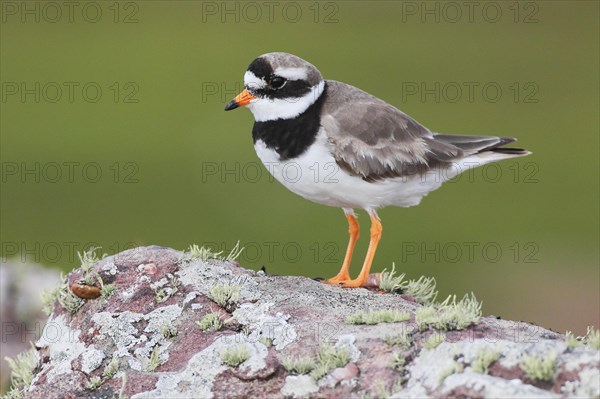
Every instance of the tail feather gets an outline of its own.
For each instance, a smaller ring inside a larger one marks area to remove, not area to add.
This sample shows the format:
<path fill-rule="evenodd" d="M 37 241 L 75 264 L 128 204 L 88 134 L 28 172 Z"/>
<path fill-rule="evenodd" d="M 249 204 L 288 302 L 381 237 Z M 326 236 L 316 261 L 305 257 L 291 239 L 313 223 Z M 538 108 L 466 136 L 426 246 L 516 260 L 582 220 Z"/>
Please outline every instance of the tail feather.
<path fill-rule="evenodd" d="M 518 141 L 516 138 L 508 137 L 482 136 L 448 135 L 444 134 L 434 134 L 434 140 L 440 142 L 454 146 L 462 151 L 467 155 L 472 155 L 487 152 L 491 152 L 500 153 L 508 155 L 519 156 L 529 155 L 530 152 L 521 148 L 507 148 L 502 146 Z"/>

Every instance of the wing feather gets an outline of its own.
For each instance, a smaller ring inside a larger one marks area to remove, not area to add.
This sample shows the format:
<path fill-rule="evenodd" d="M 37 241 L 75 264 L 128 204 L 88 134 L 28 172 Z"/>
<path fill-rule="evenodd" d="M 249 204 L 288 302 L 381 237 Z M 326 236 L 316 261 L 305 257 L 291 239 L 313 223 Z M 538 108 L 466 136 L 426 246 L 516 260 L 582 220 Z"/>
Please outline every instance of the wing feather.
<path fill-rule="evenodd" d="M 422 173 L 433 168 L 444 166 L 467 156 L 484 151 L 493 150 L 505 144 L 515 141 L 515 139 L 503 137 L 447 135 L 434 133 L 410 117 L 391 105 L 355 87 L 337 81 L 327 81 L 326 98 L 321 124 L 325 128 L 334 158 L 341 168 L 368 181 L 375 181 L 392 177 L 400 177 Z"/>

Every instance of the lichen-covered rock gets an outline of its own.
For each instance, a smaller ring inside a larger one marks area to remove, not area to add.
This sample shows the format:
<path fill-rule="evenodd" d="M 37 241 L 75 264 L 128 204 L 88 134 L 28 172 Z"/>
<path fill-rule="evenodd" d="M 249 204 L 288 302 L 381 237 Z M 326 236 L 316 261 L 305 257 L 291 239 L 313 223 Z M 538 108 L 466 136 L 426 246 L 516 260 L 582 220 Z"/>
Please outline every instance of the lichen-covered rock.
<path fill-rule="evenodd" d="M 18 354 L 30 347 L 30 341 L 34 341 L 40 337 L 47 316 L 42 311 L 40 292 L 45 289 L 49 289 L 57 285 L 60 279 L 60 274 L 58 270 L 42 266 L 38 264 L 25 262 L 21 258 L 12 260 L 0 260 L 0 318 L 1 322 L 0 337 L 0 392 L 5 391 L 9 385 L 10 369 L 4 357 L 14 358 Z"/>
<path fill-rule="evenodd" d="M 245 269 L 232 260 L 209 259 L 159 247 L 145 247 L 130 250 L 97 262 L 93 267 L 104 285 L 112 284 L 116 289 L 69 311 L 57 303 L 36 346 L 40 361 L 31 384 L 25 392 L 25 398 L 219 398 L 242 397 L 294 398 L 307 397 L 350 398 L 387 396 L 396 398 L 447 397 L 591 397 L 600 395 L 600 351 L 585 345 L 567 345 L 564 336 L 530 324 L 486 317 L 462 330 L 442 332 L 415 322 L 415 312 L 423 306 L 406 296 L 362 289 L 344 289 L 301 277 L 271 276 Z M 383 309 L 408 312 L 408 320 L 375 324 L 346 324 L 347 317 L 360 311 L 369 312 Z M 90 271 L 75 270 L 69 277 L 69 283 L 81 281 Z M 210 313 L 210 323 L 197 323 Z"/>

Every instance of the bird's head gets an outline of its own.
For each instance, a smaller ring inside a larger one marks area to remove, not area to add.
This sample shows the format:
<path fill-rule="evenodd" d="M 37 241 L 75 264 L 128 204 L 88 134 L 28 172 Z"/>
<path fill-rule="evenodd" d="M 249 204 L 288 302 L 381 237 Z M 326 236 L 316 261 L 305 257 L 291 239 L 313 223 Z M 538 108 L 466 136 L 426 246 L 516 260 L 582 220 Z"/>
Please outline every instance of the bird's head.
<path fill-rule="evenodd" d="M 317 100 L 323 92 L 325 83 L 319 71 L 315 66 L 304 60 L 291 54 L 280 52 L 263 54 L 250 63 L 244 77 L 244 90 L 224 107 L 227 111 L 243 106 L 247 106 L 253 114 L 257 122 L 281 119 L 291 119 L 301 114 Z"/>

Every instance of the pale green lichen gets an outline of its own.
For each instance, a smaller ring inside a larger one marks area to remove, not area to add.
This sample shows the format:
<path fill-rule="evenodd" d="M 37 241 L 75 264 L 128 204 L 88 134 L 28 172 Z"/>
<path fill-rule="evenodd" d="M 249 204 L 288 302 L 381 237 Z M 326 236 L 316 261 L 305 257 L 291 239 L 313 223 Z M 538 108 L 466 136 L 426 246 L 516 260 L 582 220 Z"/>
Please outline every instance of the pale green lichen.
<path fill-rule="evenodd" d="M 405 274 L 395 275 L 395 264 L 393 264 L 390 273 L 385 269 L 381 272 L 379 287 L 382 291 L 393 293 L 400 293 L 411 296 L 419 303 L 425 305 L 432 304 L 435 300 L 438 293 L 436 290 L 436 282 L 434 278 L 421 276 L 418 280 L 412 280 L 404 281 Z"/>
<path fill-rule="evenodd" d="M 443 370 L 440 374 L 439 379 L 439 383 L 442 384 L 446 378 L 454 374 L 460 373 L 464 370 L 464 366 L 463 365 L 458 363 L 459 362 L 453 362 L 452 364 Z"/>
<path fill-rule="evenodd" d="M 422 276 L 417 280 L 410 280 L 402 284 L 402 292 L 406 295 L 412 296 L 417 302 L 424 305 L 428 305 L 434 303 L 438 293 L 436 290 L 436 283 L 435 278 L 431 277 L 426 277 Z"/>
<path fill-rule="evenodd" d="M 155 370 L 161 364 L 160 362 L 159 349 L 156 345 L 153 349 L 146 365 L 146 371 L 151 372 Z"/>
<path fill-rule="evenodd" d="M 64 309 L 73 314 L 77 312 L 85 303 L 85 301 L 73 294 L 69 286 L 68 285 L 66 277 L 64 277 L 60 285 L 57 289 L 56 294 L 56 298 L 58 302 Z"/>
<path fill-rule="evenodd" d="M 169 323 L 165 323 L 161 328 L 161 334 L 162 334 L 164 338 L 169 339 L 177 336 L 178 335 L 178 331 L 176 327 Z"/>
<path fill-rule="evenodd" d="M 127 374 L 125 373 L 123 373 L 122 378 L 121 387 L 119 391 L 118 399 L 129 399 L 129 397 L 124 394 L 127 383 Z"/>
<path fill-rule="evenodd" d="M 117 290 L 116 286 L 113 284 L 104 284 L 100 278 L 101 286 L 101 294 L 102 298 L 107 299 Z"/>
<path fill-rule="evenodd" d="M 60 284 L 53 289 L 42 292 L 41 296 L 43 309 L 48 316 L 53 311 L 56 300 L 62 308 L 73 314 L 77 312 L 85 303 L 85 301 L 73 294 L 69 286 L 68 287 L 67 277 L 61 274 L 60 279 Z"/>
<path fill-rule="evenodd" d="M 379 288 L 383 291 L 393 293 L 400 292 L 402 289 L 402 284 L 405 274 L 401 274 L 397 276 L 395 274 L 395 264 L 393 264 L 390 272 L 387 272 L 385 268 L 381 273 L 380 278 Z"/>
<path fill-rule="evenodd" d="M 97 376 L 94 376 L 90 378 L 86 384 L 86 389 L 91 390 L 93 391 L 97 389 L 102 385 L 102 381 L 101 377 Z"/>
<path fill-rule="evenodd" d="M 471 366 L 474 372 L 482 374 L 488 374 L 490 365 L 499 359 L 500 355 L 500 352 L 485 348 L 479 350 L 476 354 L 475 358 L 472 363 Z"/>
<path fill-rule="evenodd" d="M 83 273 L 83 281 L 86 285 L 93 286 L 98 282 L 100 286 L 100 292 L 103 299 L 108 299 L 117 289 L 114 284 L 104 284 L 103 280 L 98 272 L 94 268 L 95 264 L 106 257 L 108 254 L 102 254 L 101 256 L 97 256 L 96 251 L 101 247 L 93 247 L 82 253 L 77 253 L 80 260 L 80 266 Z"/>
<path fill-rule="evenodd" d="M 307 374 L 314 370 L 316 366 L 315 361 L 311 357 L 307 356 L 303 356 L 297 358 L 287 357 L 283 359 L 282 364 L 285 370 L 290 373 L 302 375 Z"/>
<path fill-rule="evenodd" d="M 384 340 L 389 346 L 399 345 L 405 348 L 409 348 L 413 342 L 413 338 L 412 334 L 411 334 L 406 331 L 403 331 L 399 334 L 385 337 Z"/>
<path fill-rule="evenodd" d="M 192 244 L 179 261 L 180 264 L 184 264 L 195 260 L 206 261 L 210 259 L 218 259 L 226 261 L 234 261 L 240 256 L 244 249 L 242 246 L 241 248 L 239 240 L 229 253 L 228 255 L 222 257 L 223 251 L 216 252 L 207 247 L 201 246 L 196 245 L 198 244 Z"/>
<path fill-rule="evenodd" d="M 209 290 L 208 297 L 220 306 L 226 310 L 231 311 L 237 304 L 239 300 L 239 296 L 241 291 L 241 286 L 238 284 L 218 284 L 212 286 Z"/>
<path fill-rule="evenodd" d="M 315 369 L 310 373 L 314 380 L 318 380 L 325 376 L 330 371 L 335 368 L 344 367 L 349 362 L 350 356 L 349 352 L 346 348 L 340 347 L 334 347 L 325 343 L 319 349 L 317 356 L 317 364 Z"/>
<path fill-rule="evenodd" d="M 415 315 L 415 319 L 421 330 L 431 327 L 443 330 L 460 330 L 478 322 L 481 316 L 481 304 L 472 293 L 470 296 L 466 295 L 458 302 L 455 295 L 448 296 L 446 300 L 437 306 L 430 305 L 417 310 Z"/>
<path fill-rule="evenodd" d="M 567 345 L 568 348 L 571 349 L 581 346 L 583 344 L 582 339 L 582 337 L 576 337 L 571 331 L 567 331 L 565 335 L 565 341 Z"/>
<path fill-rule="evenodd" d="M 270 338 L 264 336 L 260 338 L 259 341 L 261 343 L 268 348 L 272 346 L 273 344 L 273 340 Z"/>
<path fill-rule="evenodd" d="M 7 363 L 11 371 L 11 389 L 6 393 L 5 397 L 9 399 L 18 399 L 23 397 L 25 391 L 28 389 L 32 382 L 34 377 L 34 373 L 39 364 L 39 357 L 35 348 L 33 347 L 17 355 L 16 358 L 5 357 L 4 359 Z"/>
<path fill-rule="evenodd" d="M 193 260 L 197 260 L 206 261 L 210 259 L 219 259 L 219 257 L 222 253 L 222 251 L 218 252 L 214 252 L 209 248 L 203 246 L 201 247 L 196 244 L 192 244 L 184 255 L 183 259 L 188 261 Z"/>
<path fill-rule="evenodd" d="M 119 362 L 118 355 L 114 354 L 107 366 L 104 368 L 102 376 L 105 382 L 111 379 L 115 376 L 119 369 Z"/>
<path fill-rule="evenodd" d="M 426 349 L 433 349 L 440 345 L 444 341 L 446 337 L 445 334 L 441 333 L 432 333 L 423 341 L 422 342 L 422 347 Z"/>
<path fill-rule="evenodd" d="M 392 355 L 391 361 L 390 363 L 391 367 L 398 371 L 404 371 L 404 368 L 406 364 L 406 360 L 404 356 L 403 356 L 401 352 L 394 352 Z"/>
<path fill-rule="evenodd" d="M 600 330 L 596 330 L 593 326 L 588 326 L 586 335 L 583 339 L 583 342 L 587 345 L 597 350 L 600 350 Z"/>
<path fill-rule="evenodd" d="M 220 319 L 220 312 L 213 312 L 205 315 L 200 321 L 196 321 L 197 326 L 204 332 L 209 332 L 218 331 L 222 327 L 222 323 Z"/>
<path fill-rule="evenodd" d="M 119 369 L 119 364 L 118 355 L 114 354 L 110 361 L 104 369 L 102 375 L 102 377 L 98 376 L 94 376 L 90 378 L 86 384 L 86 389 L 91 390 L 95 390 L 99 388 L 103 384 L 107 381 L 113 378 L 117 373 Z"/>
<path fill-rule="evenodd" d="M 95 285 L 96 281 L 99 277 L 99 275 L 94 268 L 94 265 L 101 260 L 105 258 L 108 254 L 103 254 L 99 256 L 95 253 L 101 247 L 92 247 L 82 253 L 78 252 L 78 256 L 80 260 L 80 267 L 83 272 L 83 280 L 85 284 L 91 286 Z"/>
<path fill-rule="evenodd" d="M 250 357 L 250 353 L 245 345 L 241 345 L 234 347 L 230 347 L 223 349 L 220 353 L 220 357 L 223 363 L 233 368 L 237 367 L 244 362 Z"/>
<path fill-rule="evenodd" d="M 557 360 L 557 356 L 556 352 L 551 352 L 544 358 L 536 356 L 525 356 L 521 362 L 520 367 L 530 379 L 541 381 L 552 381 L 556 372 Z"/>
<path fill-rule="evenodd" d="M 380 309 L 382 310 L 362 311 L 349 315 L 345 320 L 346 324 L 365 324 L 372 325 L 382 323 L 394 323 L 408 320 L 412 317 L 409 312 L 392 309 Z"/>
<path fill-rule="evenodd" d="M 425 329 L 429 326 L 438 324 L 439 319 L 437 309 L 432 305 L 428 305 L 430 306 L 425 306 L 416 310 L 415 315 L 415 320 L 421 330 Z"/>
<path fill-rule="evenodd" d="M 244 247 L 240 247 L 240 242 L 238 241 L 235 246 L 234 246 L 230 252 L 223 260 L 228 261 L 235 261 L 241 254 L 244 250 L 245 249 Z"/>
<path fill-rule="evenodd" d="M 158 304 L 164 302 L 173 296 L 178 292 L 178 287 L 180 284 L 179 280 L 173 275 L 169 274 L 168 277 L 170 281 L 170 286 L 165 286 L 167 287 L 156 285 L 158 283 L 154 283 L 154 285 L 151 285 L 155 293 L 155 298 Z"/>

